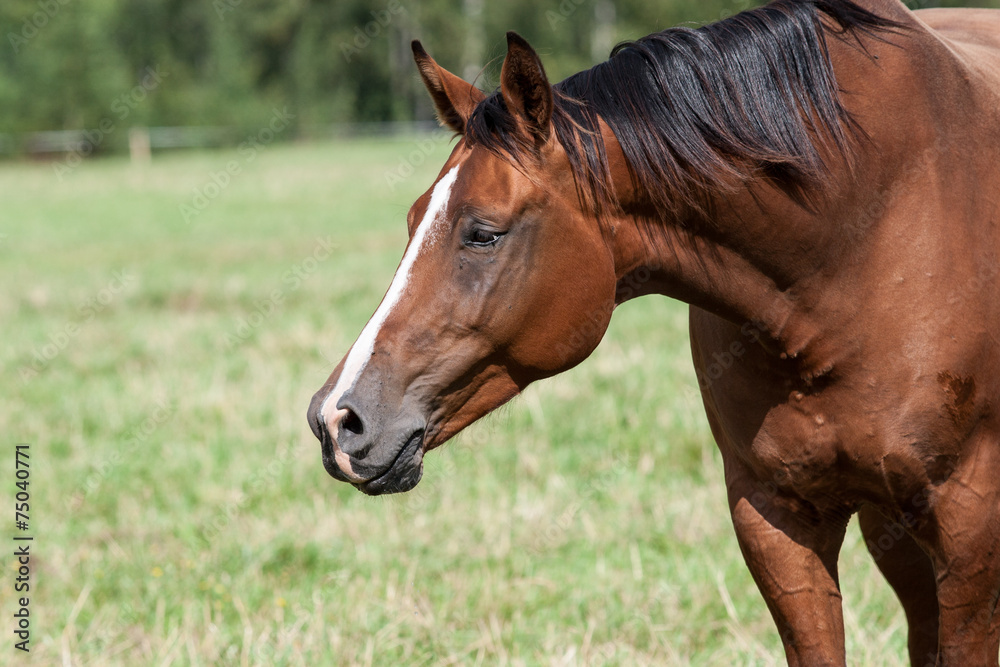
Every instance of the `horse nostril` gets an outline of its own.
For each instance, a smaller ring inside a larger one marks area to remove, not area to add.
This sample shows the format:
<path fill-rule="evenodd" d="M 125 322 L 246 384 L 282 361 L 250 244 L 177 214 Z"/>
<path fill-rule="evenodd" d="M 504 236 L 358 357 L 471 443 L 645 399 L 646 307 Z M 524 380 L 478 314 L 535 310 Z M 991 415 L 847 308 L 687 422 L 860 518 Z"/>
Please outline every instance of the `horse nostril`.
<path fill-rule="evenodd" d="M 342 419 L 340 424 L 343 429 L 355 435 L 361 435 L 364 431 L 363 423 L 353 410 L 347 409 L 347 413 Z"/>

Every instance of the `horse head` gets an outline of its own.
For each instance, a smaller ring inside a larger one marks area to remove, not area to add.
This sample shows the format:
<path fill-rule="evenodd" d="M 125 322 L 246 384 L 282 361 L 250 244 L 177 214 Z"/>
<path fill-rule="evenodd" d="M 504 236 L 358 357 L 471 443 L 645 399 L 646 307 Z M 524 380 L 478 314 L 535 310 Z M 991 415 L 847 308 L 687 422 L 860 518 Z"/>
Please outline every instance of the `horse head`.
<path fill-rule="evenodd" d="M 553 90 L 536 53 L 519 35 L 509 33 L 500 89 L 487 122 L 504 124 L 507 137 L 517 144 L 517 159 L 476 143 L 466 130 L 488 100 L 478 89 L 442 68 L 414 41 L 413 49 L 418 68 L 442 123 L 457 133 L 459 140 L 432 187 L 412 205 L 407 218 L 409 242 L 387 293 L 352 347 L 314 397 L 308 411 L 310 425 L 321 442 L 324 465 L 330 475 L 372 495 L 410 490 L 421 479 L 423 454 L 517 395 L 528 383 L 567 370 L 587 357 L 602 339 L 614 308 L 616 283 L 614 255 L 596 218 L 582 202 L 564 151 L 553 132 Z"/>

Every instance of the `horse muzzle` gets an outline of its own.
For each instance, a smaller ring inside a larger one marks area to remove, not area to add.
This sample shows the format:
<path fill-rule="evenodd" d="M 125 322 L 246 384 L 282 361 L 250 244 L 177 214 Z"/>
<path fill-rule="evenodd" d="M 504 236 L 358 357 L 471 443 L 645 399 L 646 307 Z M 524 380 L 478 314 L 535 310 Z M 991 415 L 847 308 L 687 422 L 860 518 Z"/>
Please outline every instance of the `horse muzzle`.
<path fill-rule="evenodd" d="M 414 416 L 400 415 L 389 420 L 380 420 L 373 412 L 368 414 L 358 408 L 349 396 L 342 397 L 334 409 L 323 410 L 329 391 L 325 388 L 313 397 L 308 412 L 308 419 L 313 432 L 320 441 L 324 468 L 335 479 L 350 483 L 368 495 L 405 492 L 415 487 L 422 477 L 423 444 L 425 429 L 423 420 Z"/>

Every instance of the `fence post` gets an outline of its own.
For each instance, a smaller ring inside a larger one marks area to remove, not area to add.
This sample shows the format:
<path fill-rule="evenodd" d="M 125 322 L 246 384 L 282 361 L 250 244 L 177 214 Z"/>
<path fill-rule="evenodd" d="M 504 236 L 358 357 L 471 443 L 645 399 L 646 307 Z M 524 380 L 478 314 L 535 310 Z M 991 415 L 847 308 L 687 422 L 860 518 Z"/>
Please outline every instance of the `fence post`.
<path fill-rule="evenodd" d="M 128 135 L 129 150 L 132 166 L 147 165 L 151 160 L 151 149 L 150 134 L 148 128 L 144 127 L 130 127 Z"/>

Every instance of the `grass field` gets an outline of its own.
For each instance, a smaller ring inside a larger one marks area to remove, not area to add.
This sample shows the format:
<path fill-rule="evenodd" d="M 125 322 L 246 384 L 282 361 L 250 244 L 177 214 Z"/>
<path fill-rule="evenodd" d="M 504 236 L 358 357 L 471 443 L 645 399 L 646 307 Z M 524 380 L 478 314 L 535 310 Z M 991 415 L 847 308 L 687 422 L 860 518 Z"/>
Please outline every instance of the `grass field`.
<path fill-rule="evenodd" d="M 428 185 L 449 150 L 447 142 L 398 139 L 263 148 L 251 157 L 234 151 L 159 155 L 144 169 L 119 159 L 92 160 L 59 177 L 50 164 L 0 164 L 4 216 L 0 222 L 0 315 L 4 323 L 4 404 L 0 424 L 8 443 L 0 472 L 4 513 L 13 520 L 15 443 L 30 443 L 31 653 L 13 649 L 15 559 L 3 557 L 1 665 L 783 665 L 779 640 L 739 552 L 728 517 L 721 465 L 694 389 L 683 304 L 652 296 L 621 306 L 600 349 L 578 369 L 531 387 L 522 398 L 427 457 L 423 482 L 410 494 L 372 499 L 328 477 L 304 416 L 308 401 L 358 334 L 389 282 L 405 244 L 405 211 Z M 841 560 L 850 665 L 904 665 L 905 623 L 897 603 L 871 563 L 853 526 Z M 232 160 L 239 168 L 224 187 L 213 186 Z"/>

